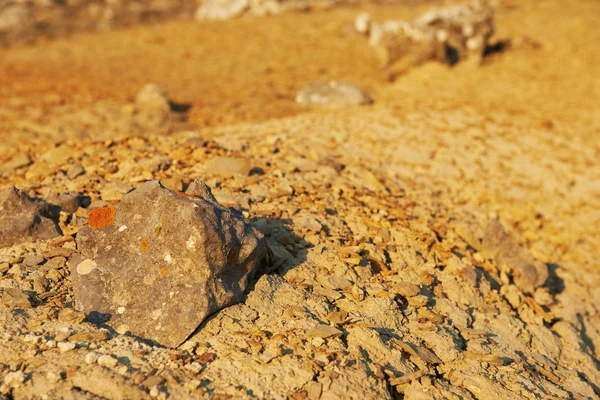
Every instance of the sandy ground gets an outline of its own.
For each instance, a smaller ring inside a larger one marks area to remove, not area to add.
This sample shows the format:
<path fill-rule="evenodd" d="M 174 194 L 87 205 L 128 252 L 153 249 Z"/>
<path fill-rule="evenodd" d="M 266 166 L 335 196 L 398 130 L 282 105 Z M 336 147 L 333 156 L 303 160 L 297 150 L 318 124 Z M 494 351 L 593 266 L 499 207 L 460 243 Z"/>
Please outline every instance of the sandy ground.
<path fill-rule="evenodd" d="M 346 7 L 320 12 L 208 22 L 177 21 L 70 37 L 0 50 L 0 187 L 14 185 L 47 200 L 56 192 L 75 191 L 90 197 L 94 206 L 113 202 L 145 180 L 158 179 L 178 191 L 193 179 L 205 179 L 223 204 L 240 209 L 266 236 L 277 257 L 273 270 L 259 276 L 245 302 L 216 313 L 178 350 L 167 349 L 85 322 L 63 310 L 73 306 L 68 260 L 51 249 L 75 247 L 71 236 L 50 242 L 24 243 L 0 250 L 0 287 L 36 292 L 33 308 L 0 307 L 0 398 L 327 398 L 515 398 L 598 398 L 600 394 L 600 238 L 597 227 L 600 222 L 600 78 L 597 72 L 600 61 L 600 4 L 594 1 L 503 1 L 497 10 L 497 40 L 511 40 L 511 46 L 486 58 L 482 66 L 470 61 L 451 68 L 433 63 L 416 68 L 389 83 L 362 37 L 351 30 L 354 17 L 363 8 L 379 18 L 410 18 L 427 9 L 427 5 Z M 340 79 L 363 87 L 375 101 L 374 105 L 320 110 L 295 104 L 295 92 L 317 79 Z M 499 249 L 486 240 L 497 219 L 505 229 L 505 243 L 521 260 L 545 264 L 550 274 L 545 286 L 530 291 L 517 284 L 518 277 L 498 259 Z M 135 94 L 149 81 L 163 87 L 174 104 L 172 113 L 159 125 L 136 118 Z M 73 215 L 62 214 L 63 232 L 74 235 L 86 221 L 87 209 L 81 208 Z M 216 156 L 244 160 L 238 171 L 207 167 Z M 39 265 L 27 266 L 22 256 L 42 255 Z M 81 175 L 68 174 L 75 163 L 84 167 Z M 340 334 L 323 332 L 322 324 L 334 326 Z M 247 176 L 247 169 L 261 168 L 265 174 Z M 88 338 L 68 340 L 80 332 L 93 332 Z M 45 289 L 35 283 L 45 276 Z"/>

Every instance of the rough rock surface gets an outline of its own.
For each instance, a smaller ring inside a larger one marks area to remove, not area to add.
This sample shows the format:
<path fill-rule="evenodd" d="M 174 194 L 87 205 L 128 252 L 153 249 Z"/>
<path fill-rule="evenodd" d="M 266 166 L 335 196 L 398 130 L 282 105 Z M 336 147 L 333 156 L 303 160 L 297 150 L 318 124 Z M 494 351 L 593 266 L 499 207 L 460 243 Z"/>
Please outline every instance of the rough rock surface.
<path fill-rule="evenodd" d="M 450 64 L 454 64 L 470 55 L 482 56 L 485 49 L 489 44 L 489 40 L 494 32 L 494 12 L 488 0 L 471 0 L 469 4 L 433 9 L 411 21 L 398 21 L 372 22 L 368 14 L 360 14 L 355 21 L 355 27 L 359 32 L 369 35 L 369 44 L 375 51 L 383 67 L 392 68 L 396 72 L 403 72 L 412 67 L 428 61 L 435 60 Z"/>
<path fill-rule="evenodd" d="M 8 187 L 0 191 L 0 246 L 11 246 L 14 244 L 30 240 L 40 240 L 49 239 L 61 235 L 61 231 L 57 224 L 59 209 L 39 199 L 31 199 L 28 194 L 13 187 Z"/>
<path fill-rule="evenodd" d="M 173 348 L 180 345 L 209 314 L 242 300 L 248 281 L 256 271 L 265 255 L 265 248 L 260 234 L 218 203 L 201 181 L 193 182 L 185 193 L 177 193 L 164 187 L 156 180 L 144 184 L 134 191 L 124 196 L 116 209 L 104 208 L 93 210 L 88 217 L 89 225 L 80 230 L 77 236 L 78 253 L 72 257 L 71 268 L 76 305 L 79 310 L 110 315 L 110 324 L 120 333 L 129 332 Z"/>
<path fill-rule="evenodd" d="M 600 258 L 600 156 L 600 101 L 594 81 L 600 60 L 597 19 L 600 3 L 593 1 L 529 0 L 498 1 L 498 37 L 515 38 L 509 51 L 493 54 L 482 69 L 465 62 L 450 68 L 435 62 L 414 69 L 393 83 L 383 81 L 363 38 L 350 29 L 358 7 L 256 20 L 245 18 L 215 23 L 180 21 L 84 35 L 3 50 L 0 65 L 0 185 L 24 188 L 32 196 L 50 199 L 53 193 L 73 192 L 90 197 L 91 203 L 58 220 L 69 232 L 50 241 L 22 242 L 0 251 L 0 399 L 51 398 L 163 399 L 234 398 L 317 399 L 321 398 L 444 399 L 597 399 L 600 395 Z M 272 253 L 271 270 L 251 283 L 245 301 L 214 313 L 179 349 L 167 348 L 89 321 L 96 317 L 74 310 L 72 263 L 79 228 L 110 222 L 110 212 L 99 218 L 94 209 L 117 206 L 125 195 L 151 178 L 182 191 L 197 178 L 208 183 L 221 203 L 231 204 L 263 234 Z M 146 82 L 158 82 L 176 102 L 191 104 L 189 126 L 171 128 L 168 134 L 136 130 L 123 110 L 136 108 L 131 100 Z M 333 76 L 364 85 L 377 101 L 370 107 L 316 108 L 296 104 L 295 95 L 305 84 Z M 490 222 L 496 220 L 527 262 L 542 263 L 549 276 L 533 293 L 522 288 L 514 267 L 498 258 L 494 246 L 481 246 Z M 430 4 L 402 0 L 400 5 L 364 7 L 376 18 L 408 20 L 428 10 Z M 245 160 L 236 173 L 205 167 L 229 160 Z"/>
<path fill-rule="evenodd" d="M 296 97 L 296 101 L 301 104 L 323 106 L 332 106 L 336 107 L 352 105 L 364 105 L 373 103 L 373 101 L 367 94 L 357 87 L 348 83 L 335 81 L 324 82 L 318 81 L 308 86 L 299 92 Z"/>

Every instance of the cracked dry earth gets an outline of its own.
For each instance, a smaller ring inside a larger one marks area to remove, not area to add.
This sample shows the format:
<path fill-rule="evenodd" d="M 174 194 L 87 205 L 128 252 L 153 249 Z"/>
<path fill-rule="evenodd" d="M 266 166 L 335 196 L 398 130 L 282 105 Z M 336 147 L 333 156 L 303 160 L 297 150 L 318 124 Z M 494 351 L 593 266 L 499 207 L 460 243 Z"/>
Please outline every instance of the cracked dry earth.
<path fill-rule="evenodd" d="M 2 50 L 0 65 L 0 187 L 15 186 L 34 196 L 57 202 L 57 193 L 76 192 L 90 199 L 59 215 L 64 237 L 0 248 L 0 399 L 74 398 L 142 399 L 146 398 L 451 399 L 594 399 L 600 397 L 600 242 L 597 228 L 600 223 L 600 92 L 596 68 L 600 62 L 598 16 L 600 6 L 593 1 L 547 2 L 502 2 L 497 8 L 498 38 L 513 40 L 509 48 L 484 60 L 482 67 L 468 62 L 451 68 L 433 63 L 418 67 L 390 83 L 381 76 L 363 38 L 347 30 L 359 9 L 347 8 L 305 14 L 209 23 L 171 22 L 79 36 Z M 265 237 L 274 257 L 253 281 L 244 302 L 215 313 L 178 349 L 164 348 L 89 322 L 84 314 L 74 311 L 69 262 L 76 247 L 74 238 L 93 208 L 118 203 L 123 194 L 153 178 L 180 191 L 196 178 L 206 181 L 221 204 L 238 209 Z M 297 90 L 317 79 L 344 79 L 367 89 L 375 104 L 332 109 L 313 109 L 293 103 Z M 164 87 L 176 105 L 159 122 L 140 113 L 133 100 L 137 91 L 148 81 Z M 374 15 L 413 16 L 425 6 L 369 7 Z M 10 287 L 22 290 L 24 298 L 8 297 Z M 295 34 L 282 35 L 293 21 Z"/>

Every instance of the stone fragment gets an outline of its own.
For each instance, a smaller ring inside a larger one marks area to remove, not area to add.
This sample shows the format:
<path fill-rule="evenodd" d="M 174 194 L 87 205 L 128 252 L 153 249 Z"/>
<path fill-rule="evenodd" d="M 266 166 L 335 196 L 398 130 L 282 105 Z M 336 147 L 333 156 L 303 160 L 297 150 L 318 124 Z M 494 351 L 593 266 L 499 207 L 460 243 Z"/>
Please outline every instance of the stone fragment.
<path fill-rule="evenodd" d="M 306 332 L 307 337 L 312 338 L 321 338 L 338 337 L 342 335 L 342 331 L 330 325 L 324 324 L 319 324 L 314 328 Z"/>
<path fill-rule="evenodd" d="M 89 204 L 89 198 L 84 197 L 75 192 L 60 192 L 58 193 L 53 193 L 45 199 L 46 201 L 51 204 L 55 205 L 60 208 L 61 211 L 71 214 L 76 212 L 78 208 Z"/>
<path fill-rule="evenodd" d="M 38 255 L 33 254 L 29 254 L 24 257 L 23 261 L 23 265 L 27 267 L 33 267 L 38 265 L 44 262 L 44 257 L 42 257 Z"/>
<path fill-rule="evenodd" d="M 66 174 L 68 178 L 72 180 L 76 178 L 85 173 L 85 171 L 84 167 L 80 164 L 76 163 L 77 164 L 74 164 L 68 169 Z"/>
<path fill-rule="evenodd" d="M 97 361 L 100 355 L 98 353 L 94 352 L 90 352 L 88 353 L 87 353 L 84 359 L 84 360 L 86 363 L 87 364 L 95 364 Z"/>
<path fill-rule="evenodd" d="M 58 320 L 61 322 L 76 324 L 82 323 L 85 319 L 85 313 L 77 311 L 71 308 L 64 308 L 59 312 L 58 316 Z"/>
<path fill-rule="evenodd" d="M 24 383 L 25 379 L 25 374 L 21 371 L 17 371 L 13 372 L 8 372 L 4 378 L 4 383 L 7 387 L 11 387 L 13 388 L 21 386 Z"/>
<path fill-rule="evenodd" d="M 360 14 L 355 21 L 355 28 L 361 33 L 368 35 L 369 39 L 369 44 L 375 51 L 383 67 L 389 67 L 395 64 L 394 70 L 401 73 L 410 68 L 432 60 L 453 64 L 473 54 L 482 55 L 494 30 L 494 12 L 487 0 L 472 0 L 469 4 L 465 5 L 433 9 L 413 21 L 397 21 L 373 22 L 368 15 Z"/>
<path fill-rule="evenodd" d="M 108 334 L 105 332 L 80 332 L 69 337 L 68 340 L 70 342 L 87 342 L 89 343 L 103 341 L 108 338 Z"/>
<path fill-rule="evenodd" d="M 118 360 L 111 355 L 102 355 L 98 357 L 97 362 L 99 365 L 107 367 L 114 367 L 118 364 Z"/>
<path fill-rule="evenodd" d="M 29 240 L 46 240 L 61 235 L 61 231 L 57 224 L 60 210 L 55 206 L 53 206 L 39 199 L 32 199 L 25 193 L 13 187 L 8 187 L 0 191 L 0 247 L 6 247 Z"/>
<path fill-rule="evenodd" d="M 112 224 L 97 228 L 91 225 L 82 228 L 77 236 L 78 253 L 74 254 L 70 264 L 77 309 L 90 312 L 94 311 L 110 316 L 109 324 L 120 332 L 128 332 L 154 340 L 164 345 L 174 347 L 180 345 L 193 332 L 206 316 L 222 308 L 241 301 L 249 279 L 256 270 L 266 253 L 266 248 L 260 233 L 217 202 L 207 186 L 200 181 L 192 182 L 185 194 L 166 189 L 155 180 L 126 195 L 116 209 Z"/>
<path fill-rule="evenodd" d="M 17 288 L 0 288 L 0 304 L 1 304 L 10 308 L 31 308 L 32 306 L 30 298 L 26 293 L 21 290 Z"/>
<path fill-rule="evenodd" d="M 248 9 L 250 5 L 249 0 L 205 0 L 198 8 L 195 15 L 196 20 L 224 20 L 240 16 Z"/>
<path fill-rule="evenodd" d="M 402 296 L 407 297 L 405 298 L 413 297 L 419 294 L 420 290 L 418 286 L 409 282 L 399 282 L 393 285 L 393 287 L 394 291 Z"/>
<path fill-rule="evenodd" d="M 148 83 L 137 93 L 135 100 L 135 106 L 136 114 L 134 115 L 134 119 L 142 128 L 157 128 L 164 124 L 168 121 L 171 109 L 169 101 L 165 93 L 160 87 L 152 83 Z"/>
<path fill-rule="evenodd" d="M 529 293 L 533 293 L 536 288 L 543 286 L 548 277 L 548 267 L 543 263 L 535 259 L 531 253 L 526 249 L 522 247 L 506 233 L 502 225 L 496 218 L 489 222 L 482 241 L 480 248 L 491 255 L 495 260 L 498 265 L 506 264 L 511 269 L 515 285 L 525 292 Z"/>
<path fill-rule="evenodd" d="M 300 104 L 327 106 L 339 106 L 364 105 L 373 103 L 373 100 L 359 88 L 349 83 L 334 81 L 325 82 L 321 81 L 317 81 L 303 89 L 299 92 L 296 98 L 296 102 Z"/>
<path fill-rule="evenodd" d="M 415 345 L 409 342 L 397 341 L 396 342 L 402 350 L 411 355 L 416 356 L 420 358 L 424 361 L 428 363 L 435 364 L 440 364 L 444 362 L 431 351 L 423 347 Z"/>
<path fill-rule="evenodd" d="M 58 349 L 62 352 L 67 352 L 72 350 L 75 349 L 76 345 L 76 343 L 68 342 L 59 342 L 57 345 Z"/>

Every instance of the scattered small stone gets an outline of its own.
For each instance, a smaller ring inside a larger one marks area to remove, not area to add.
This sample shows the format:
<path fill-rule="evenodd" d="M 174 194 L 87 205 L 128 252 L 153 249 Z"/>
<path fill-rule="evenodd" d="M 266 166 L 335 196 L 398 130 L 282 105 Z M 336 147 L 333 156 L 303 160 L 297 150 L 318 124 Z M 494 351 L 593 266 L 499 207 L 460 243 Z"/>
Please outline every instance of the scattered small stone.
<path fill-rule="evenodd" d="M 295 99 L 297 103 L 309 105 L 334 106 L 365 105 L 373 103 L 373 101 L 369 96 L 356 86 L 344 82 L 332 81 L 327 82 L 317 81 L 300 91 Z"/>
<path fill-rule="evenodd" d="M 44 262 L 45 258 L 38 255 L 30 254 L 29 254 L 24 257 L 23 261 L 23 265 L 26 267 L 34 267 Z"/>
<path fill-rule="evenodd" d="M 60 341 L 62 342 L 58 342 L 57 345 L 58 349 L 62 352 L 67 352 L 72 350 L 75 349 L 76 345 L 76 343 L 64 342 Z"/>
<path fill-rule="evenodd" d="M 324 324 L 319 324 L 314 328 L 306 332 L 307 337 L 312 338 L 323 338 L 323 339 L 331 337 L 340 337 L 343 333 L 342 331 L 330 325 Z"/>
<path fill-rule="evenodd" d="M 94 342 L 98 342 L 106 340 L 108 338 L 108 334 L 105 332 L 80 332 L 69 337 L 68 340 L 70 342 L 87 342 L 89 343 Z"/>
<path fill-rule="evenodd" d="M 71 308 L 63 308 L 58 315 L 58 320 L 61 322 L 76 324 L 81 324 L 85 319 L 87 315 L 83 312 L 77 311 Z"/>
<path fill-rule="evenodd" d="M 160 385 L 164 383 L 166 379 L 162 376 L 158 375 L 152 375 L 148 377 L 142 382 L 142 385 L 147 387 L 148 388 L 152 388 Z"/>
<path fill-rule="evenodd" d="M 46 374 L 46 377 L 50 383 L 55 384 L 62 380 L 62 376 L 61 373 L 56 372 L 52 371 L 48 371 Z"/>
<path fill-rule="evenodd" d="M 0 304 L 1 304 L 10 308 L 31 308 L 32 304 L 29 295 L 17 288 L 0 288 Z"/>
<path fill-rule="evenodd" d="M 13 372 L 9 372 L 4 378 L 4 383 L 7 387 L 16 388 L 20 386 L 24 383 L 25 379 L 25 374 L 21 371 L 15 371 Z"/>
<path fill-rule="evenodd" d="M 199 181 L 193 182 L 185 193 L 174 192 L 154 181 L 147 183 L 124 197 L 117 207 L 114 220 L 99 224 L 91 224 L 78 231 L 77 240 L 79 252 L 72 256 L 71 271 L 77 309 L 112 315 L 109 324 L 119 331 L 128 331 L 173 347 L 179 345 L 193 332 L 206 316 L 221 308 L 241 301 L 249 278 L 253 274 L 266 252 L 261 234 L 218 203 L 206 185 Z"/>
<path fill-rule="evenodd" d="M 240 16 L 250 7 L 249 0 L 205 0 L 198 8 L 195 15 L 196 20 L 225 20 Z"/>
<path fill-rule="evenodd" d="M 102 355 L 98 357 L 97 361 L 98 365 L 104 366 L 105 367 L 109 367 L 113 368 L 117 366 L 118 362 L 118 360 L 111 355 Z"/>
<path fill-rule="evenodd" d="M 100 356 L 98 353 L 94 352 L 90 352 L 88 353 L 87 353 L 84 359 L 87 365 L 88 364 L 95 364 Z"/>
<path fill-rule="evenodd" d="M 84 174 L 85 173 L 85 169 L 82 165 L 77 163 L 78 164 L 74 164 L 68 169 L 67 173 L 67 177 L 72 180 Z"/>
<path fill-rule="evenodd" d="M 413 297 L 419 294 L 420 290 L 418 286 L 409 282 L 400 282 L 393 285 L 395 292 L 406 298 Z"/>
<path fill-rule="evenodd" d="M 32 199 L 25 193 L 13 187 L 10 187 L 0 191 L 0 247 L 6 247 L 29 240 L 43 240 L 62 235 L 58 224 L 59 209 L 39 199 Z"/>
<path fill-rule="evenodd" d="M 431 364 L 441 364 L 444 362 L 432 352 L 426 348 L 418 346 L 408 342 L 396 341 L 396 342 L 401 348 L 403 350 L 409 354 L 420 358 L 424 361 Z"/>
<path fill-rule="evenodd" d="M 160 87 L 155 84 L 149 83 L 144 86 L 138 93 L 135 100 L 136 113 L 134 117 L 135 121 L 142 127 L 147 128 L 158 128 L 164 125 L 169 119 L 171 107 L 168 99 L 165 93 Z"/>

